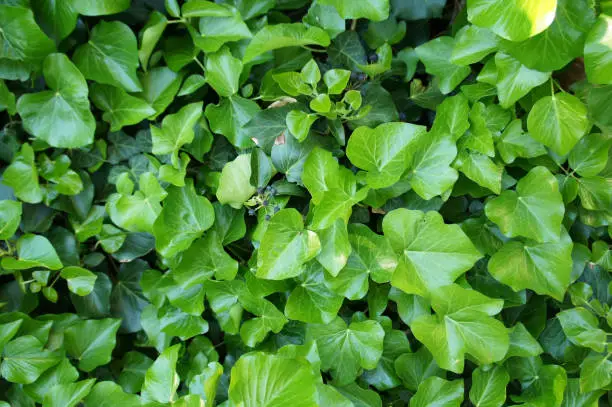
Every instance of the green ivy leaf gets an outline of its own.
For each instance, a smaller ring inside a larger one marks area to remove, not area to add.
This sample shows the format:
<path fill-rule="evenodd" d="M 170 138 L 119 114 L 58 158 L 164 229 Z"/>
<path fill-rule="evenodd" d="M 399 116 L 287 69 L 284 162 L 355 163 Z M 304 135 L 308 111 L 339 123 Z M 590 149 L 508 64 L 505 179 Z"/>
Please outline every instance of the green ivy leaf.
<path fill-rule="evenodd" d="M 55 147 L 72 148 L 85 146 L 92 143 L 95 129 L 95 121 L 90 109 L 87 85 L 85 79 L 77 67 L 63 54 L 51 54 L 44 60 L 43 72 L 47 85 L 51 90 L 37 93 L 24 95 L 18 99 L 17 110 L 23 119 L 25 128 L 29 133 Z"/>
<path fill-rule="evenodd" d="M 74 62 L 85 78 L 104 84 L 114 85 L 122 88 L 128 92 L 138 92 L 143 90 L 142 85 L 136 74 L 136 70 L 139 66 L 137 42 L 135 35 L 127 25 L 118 21 L 107 22 L 101 21 L 92 29 L 88 43 L 78 47 L 73 56 Z"/>
<path fill-rule="evenodd" d="M 473 25 L 467 25 L 457 32 L 454 48 L 453 48 L 450 61 L 454 64 L 461 65 L 469 65 L 479 62 L 488 55 L 497 50 L 500 42 L 498 37 L 490 30 L 486 28 Z"/>
<path fill-rule="evenodd" d="M 468 20 L 474 24 L 488 28 L 501 37 L 511 41 L 522 41 L 528 38 L 536 35 L 548 28 L 552 23 L 554 19 L 557 6 L 557 0 L 524 0 L 526 1 L 514 0 L 509 1 L 501 0 L 469 0 L 467 6 L 468 16 Z"/>
<path fill-rule="evenodd" d="M 205 66 L 206 70 L 206 81 L 220 96 L 229 97 L 237 93 L 240 83 L 240 77 L 243 67 L 242 62 L 238 59 L 233 57 L 231 53 L 227 47 L 223 47 L 218 51 L 213 54 L 207 55 Z"/>
<path fill-rule="evenodd" d="M 589 122 L 587 118 L 587 110 L 585 106 L 579 99 L 572 95 L 566 93 L 563 93 L 541 98 L 533 107 L 529 114 L 527 123 L 529 132 L 532 137 L 546 146 L 551 148 L 554 152 L 560 155 L 567 155 L 571 150 L 586 133 L 589 127 Z"/>
<path fill-rule="evenodd" d="M 339 316 L 330 323 L 325 325 L 309 325 L 307 331 L 307 340 L 315 340 L 321 356 L 321 370 L 330 372 L 338 385 L 350 384 L 357 376 L 361 368 L 366 369 L 375 369 L 382 355 L 383 349 L 384 330 L 378 322 L 370 320 L 359 322 L 355 321 L 347 325 Z"/>
<path fill-rule="evenodd" d="M 9 342 L 4 346 L 2 362 L 0 366 L 0 371 L 4 379 L 12 383 L 27 384 L 35 382 L 44 372 L 57 364 L 63 359 L 60 351 L 54 351 L 44 350 L 43 345 L 36 337 L 29 335 L 24 335 Z"/>
<path fill-rule="evenodd" d="M 572 242 L 566 231 L 562 229 L 559 241 L 546 243 L 511 241 L 505 244 L 489 261 L 489 272 L 499 281 L 511 287 L 516 291 L 528 288 L 542 294 L 549 295 L 561 301 L 569 284 L 572 265 L 571 256 Z"/>
<path fill-rule="evenodd" d="M 444 405 L 450 407 L 459 407 L 463 399 L 463 381 L 461 380 L 447 381 L 438 377 L 432 377 L 427 379 L 420 385 L 418 390 L 414 396 L 410 401 L 410 407 L 432 407 L 436 405 Z"/>
<path fill-rule="evenodd" d="M 103 119 L 111 125 L 111 131 L 119 131 L 122 127 L 137 124 L 146 118 L 155 114 L 156 112 L 146 101 L 128 94 L 122 89 L 108 85 L 93 84 L 91 88 L 91 98 L 95 106 L 104 112 Z"/>
<path fill-rule="evenodd" d="M 141 405 L 140 398 L 134 394 L 125 393 L 120 386 L 110 381 L 103 381 L 96 384 L 85 399 L 84 403 L 86 407 L 113 407 L 124 407 L 137 406 Z"/>
<path fill-rule="evenodd" d="M 569 164 L 578 174 L 584 177 L 590 177 L 595 176 L 605 169 L 609 159 L 608 152 L 612 146 L 612 137 L 604 134 L 597 133 L 593 133 L 582 138 L 571 151 L 569 157 Z"/>
<path fill-rule="evenodd" d="M 406 168 L 405 156 L 416 140 L 426 133 L 426 127 L 403 123 L 385 123 L 373 129 L 362 127 L 355 129 L 347 145 L 346 153 L 351 162 L 358 167 L 368 171 L 366 181 L 373 188 L 384 188 L 392 185 L 398 181 Z"/>
<path fill-rule="evenodd" d="M 209 200 L 205 197 L 197 194 L 190 179 L 185 187 L 170 187 L 161 212 L 153 225 L 153 231 L 156 238 L 156 250 L 164 257 L 170 258 L 176 254 L 189 248 L 193 241 L 198 238 L 214 224 L 214 210 Z"/>
<path fill-rule="evenodd" d="M 2 45 L 0 48 L 0 59 L 6 59 L 14 61 L 22 61 L 28 64 L 39 65 L 47 55 L 55 51 L 55 46 L 52 40 L 48 38 L 36 23 L 33 12 L 29 8 L 29 3 L 21 4 L 18 2 L 3 2 L 0 6 L 0 28 L 2 31 Z M 28 73 L 32 70 L 31 67 L 26 68 Z M 7 77 L 3 79 L 16 79 Z"/>
<path fill-rule="evenodd" d="M 116 343 L 116 334 L 121 324 L 121 320 L 108 318 L 99 320 L 85 320 L 77 322 L 66 329 L 64 335 L 65 345 L 67 353 L 79 361 L 78 365 L 80 370 L 89 372 L 99 366 L 105 365 L 111 361 L 111 355 Z"/>
<path fill-rule="evenodd" d="M 537 35 L 520 42 L 504 41 L 503 49 L 527 67 L 541 71 L 548 71 L 561 69 L 575 58 L 582 54 L 587 34 L 595 22 L 595 11 L 591 3 L 587 0 L 558 0 L 555 19 L 547 29 Z"/>
<path fill-rule="evenodd" d="M 141 395 L 144 400 L 161 403 L 170 403 L 174 401 L 179 382 L 179 377 L 176 371 L 176 365 L 182 345 L 178 344 L 164 350 L 149 368 L 146 373 L 141 391 Z"/>
<path fill-rule="evenodd" d="M 393 276 L 392 284 L 407 293 L 411 293 L 427 297 L 436 289 L 452 283 L 470 268 L 481 256 L 468 237 L 463 233 L 458 225 L 445 225 L 440 213 L 415 211 L 404 209 L 397 209 L 387 214 L 383 220 L 383 230 L 391 245 L 399 257 L 399 264 Z M 438 236 L 445 236 L 445 240 L 440 240 Z M 433 269 L 432 264 L 436 265 Z"/>
<path fill-rule="evenodd" d="M 70 266 L 65 268 L 60 272 L 61 277 L 67 281 L 69 290 L 74 293 L 80 296 L 86 296 L 92 292 L 97 278 L 95 274 L 88 270 L 77 266 Z"/>
<path fill-rule="evenodd" d="M 116 14 L 130 8 L 130 0 L 78 0 L 75 5 L 76 10 L 81 14 L 87 16 L 95 16 Z"/>
<path fill-rule="evenodd" d="M 443 94 L 447 94 L 454 90 L 470 73 L 470 68 L 466 66 L 457 65 L 451 62 L 452 54 L 455 45 L 455 41 L 452 37 L 442 36 L 428 42 L 416 48 L 416 53 L 425 66 L 428 73 L 439 78 L 439 89 Z"/>
<path fill-rule="evenodd" d="M 80 403 L 90 392 L 95 382 L 95 379 L 87 379 L 78 382 L 59 384 L 51 388 L 49 392 L 45 394 L 43 405 L 46 407 L 73 407 Z"/>
<path fill-rule="evenodd" d="M 300 359 L 294 359 L 258 352 L 254 352 L 245 355 L 239 359 L 232 369 L 229 387 L 229 398 L 232 403 L 249 407 L 255 407 L 263 405 L 270 406 L 288 404 L 298 407 L 305 407 L 317 405 L 316 398 L 316 379 L 308 362 Z M 252 372 L 261 372 L 253 378 Z"/>
<path fill-rule="evenodd" d="M 425 344 L 436 360 L 439 366 L 456 373 L 464 372 L 464 354 L 468 353 L 481 364 L 489 364 L 504 358 L 509 346 L 509 338 L 506 329 L 502 323 L 492 317 L 501 311 L 503 301 L 489 298 L 476 291 L 463 288 L 455 284 L 439 288 L 432 292 L 432 308 L 436 311 L 436 315 L 425 315 L 413 321 L 412 329 L 416 338 Z"/>
<path fill-rule="evenodd" d="M 579 346 L 587 347 L 599 352 L 604 352 L 607 343 L 606 336 L 606 332 L 599 328 L 599 323 L 597 317 L 583 307 L 577 307 L 560 312 L 557 316 L 565 334 L 571 342 Z"/>
<path fill-rule="evenodd" d="M 257 258 L 257 277 L 274 280 L 280 280 L 297 276 L 303 272 L 301 265 L 316 256 L 320 249 L 320 242 L 318 236 L 314 232 L 304 229 L 302 217 L 295 209 L 283 209 L 272 217 L 262 239 Z M 283 256 L 284 252 L 290 255 Z"/>
<path fill-rule="evenodd" d="M 527 95 L 532 89 L 546 82 L 550 78 L 551 72 L 542 72 L 528 68 L 509 55 L 499 51 L 495 56 L 494 62 L 498 72 L 496 83 L 495 83 L 499 97 L 501 107 L 505 109 L 509 108 L 520 99 Z"/>
<path fill-rule="evenodd" d="M 325 271 L 318 262 L 312 261 L 303 266 L 304 270 L 297 278 L 298 285 L 294 289 L 289 296 L 285 308 L 285 314 L 289 319 L 301 321 L 308 323 L 316 323 L 329 324 L 335 317 L 343 303 L 343 298 L 326 286 L 324 277 Z"/>
<path fill-rule="evenodd" d="M 612 24 L 612 17 L 601 14 L 587 36 L 584 48 L 584 53 L 585 71 L 590 82 L 596 84 L 612 84 L 612 74 L 609 73 L 612 66 L 612 60 L 610 56 L 612 51 L 612 42 L 609 37 L 608 33 Z"/>
<path fill-rule="evenodd" d="M 140 48 L 138 51 L 138 57 L 143 69 L 147 69 L 149 60 L 158 42 L 161 38 L 168 23 L 167 18 L 162 14 L 156 11 L 151 13 L 145 26 L 139 34 Z"/>
<path fill-rule="evenodd" d="M 521 236 L 542 242 L 558 241 L 565 210 L 562 198 L 558 188 L 558 184 L 554 176 L 545 167 L 534 167 L 525 177 L 521 178 L 517 185 L 516 191 L 504 191 L 499 197 L 487 202 L 485 209 L 487 217 L 498 225 L 500 229 L 506 236 L 513 237 Z"/>
<path fill-rule="evenodd" d="M 329 35 L 323 30 L 317 27 L 307 27 L 303 24 L 299 23 L 291 24 L 279 24 L 266 26 L 255 35 L 244 52 L 243 62 L 248 63 L 258 56 L 266 52 L 277 49 L 287 47 L 295 47 L 300 46 L 305 47 L 311 45 L 317 45 L 325 47 L 329 46 L 330 42 Z"/>
<path fill-rule="evenodd" d="M 251 165 L 251 154 L 242 154 L 235 159 L 224 166 L 219 179 L 219 185 L 217 189 L 216 195 L 220 203 L 229 205 L 236 209 L 240 209 L 247 200 L 256 192 L 256 188 L 251 183 L 251 176 L 252 172 Z"/>
<path fill-rule="evenodd" d="M 0 200 L 0 240 L 7 240 L 13 236 L 17 230 L 22 216 L 22 203 L 18 201 Z"/>
<path fill-rule="evenodd" d="M 48 239 L 39 235 L 27 234 L 20 237 L 17 243 L 17 258 L 6 257 L 2 258 L 1 266 L 8 270 L 22 270 L 37 267 L 41 267 L 53 270 L 57 270 L 64 267 L 55 249 Z"/>
<path fill-rule="evenodd" d="M 210 124 L 211 131 L 215 133 L 223 135 L 230 143 L 239 148 L 243 148 L 252 147 L 254 144 L 244 127 L 260 109 L 258 105 L 253 101 L 235 95 L 228 98 L 222 98 L 218 105 L 214 105 L 210 104 L 206 106 L 205 114 Z"/>
<path fill-rule="evenodd" d="M 153 145 L 152 152 L 157 155 L 166 154 L 172 154 L 173 165 L 177 168 L 178 154 L 179 150 L 183 145 L 191 143 L 195 136 L 194 127 L 202 115 L 202 102 L 197 102 L 185 106 L 175 114 L 167 115 L 163 120 L 161 128 L 155 126 L 151 126 L 151 134 Z"/>
<path fill-rule="evenodd" d="M 381 21 L 387 19 L 389 15 L 389 0 L 365 0 L 362 2 L 353 2 L 350 0 L 322 0 L 321 5 L 330 5 L 335 8 L 343 19 L 354 19 L 365 18 L 374 21 Z"/>
<path fill-rule="evenodd" d="M 488 370 L 479 367 L 472 372 L 472 386 L 469 393 L 470 399 L 474 405 L 485 407 L 501 407 L 506 400 L 506 388 L 510 380 L 509 374 L 503 366 L 496 366 Z"/>

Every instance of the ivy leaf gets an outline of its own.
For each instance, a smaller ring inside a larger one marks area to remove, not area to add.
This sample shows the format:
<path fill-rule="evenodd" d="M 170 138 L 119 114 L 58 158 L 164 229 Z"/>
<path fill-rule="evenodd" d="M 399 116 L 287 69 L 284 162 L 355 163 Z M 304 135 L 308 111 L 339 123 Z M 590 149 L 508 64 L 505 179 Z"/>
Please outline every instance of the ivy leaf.
<path fill-rule="evenodd" d="M 167 195 L 166 191 L 162 189 L 154 175 L 148 171 L 140 175 L 139 182 L 140 190 L 133 193 L 133 184 L 129 178 L 128 173 L 123 173 L 119 178 L 117 183 L 118 193 L 110 195 L 106 203 L 106 207 L 112 221 L 118 226 L 131 231 L 148 232 L 152 232 L 154 223 L 162 209 L 160 203 Z"/>
<path fill-rule="evenodd" d="M 367 187 L 357 189 L 357 184 L 356 179 L 352 172 L 342 166 L 334 177 L 332 174 L 329 188 L 323 195 L 321 202 L 312 208 L 312 218 L 310 223 L 310 227 L 316 230 L 324 229 L 332 225 L 338 219 L 342 219 L 346 224 L 352 212 L 353 205 L 365 199 L 368 191 Z"/>
<path fill-rule="evenodd" d="M 60 272 L 61 277 L 67 281 L 69 290 L 74 293 L 80 296 L 86 296 L 92 292 L 97 278 L 95 274 L 88 270 L 77 266 L 70 266 L 65 268 Z"/>
<path fill-rule="evenodd" d="M 359 299 L 365 296 L 369 287 L 369 278 L 378 283 L 385 283 L 390 281 L 398 263 L 397 258 L 387 239 L 371 231 L 367 226 L 359 224 L 351 224 L 349 230 L 349 239 L 352 249 L 345 267 L 336 275 L 332 274 L 333 278 L 328 278 L 328 285 L 335 291 L 352 300 Z"/>
<path fill-rule="evenodd" d="M 399 257 L 399 264 L 393 276 L 392 284 L 407 293 L 411 293 L 427 297 L 437 288 L 450 284 L 472 267 L 481 255 L 458 225 L 445 225 L 440 213 L 415 211 L 404 209 L 398 209 L 388 213 L 383 220 L 383 230 L 391 245 Z M 438 236 L 445 236 L 445 240 L 440 240 Z M 430 266 L 435 263 L 434 269 Z"/>
<path fill-rule="evenodd" d="M 144 90 L 136 74 L 136 70 L 139 66 L 137 42 L 135 35 L 127 25 L 118 21 L 107 22 L 101 21 L 92 29 L 88 43 L 82 45 L 77 48 L 73 56 L 73 60 L 86 79 L 94 80 L 99 83 L 117 86 L 122 88 L 128 92 L 138 92 Z"/>
<path fill-rule="evenodd" d="M 197 195 L 192 181 L 188 180 L 185 187 L 168 187 L 168 196 L 164 201 L 163 208 L 153 226 L 153 231 L 156 238 L 156 250 L 164 257 L 170 258 L 176 254 L 189 248 L 193 241 L 201 236 L 203 232 L 210 228 L 214 222 L 214 210 L 211 203 L 206 197 Z"/>
<path fill-rule="evenodd" d="M 561 301 L 570 282 L 570 277 L 572 266 L 571 254 L 572 248 L 572 241 L 566 232 L 562 229 L 560 239 L 556 242 L 544 243 L 511 241 L 507 243 L 490 259 L 488 268 L 491 275 L 499 281 L 511 287 L 516 291 L 528 288 L 533 290 L 540 294 L 549 295 Z"/>
<path fill-rule="evenodd" d="M 233 57 L 231 53 L 227 47 L 222 47 L 221 50 L 207 56 L 205 65 L 206 71 L 206 80 L 209 84 L 220 96 L 229 97 L 237 93 L 239 89 L 240 77 L 243 67 L 242 62 L 238 59 Z"/>
<path fill-rule="evenodd" d="M 382 21 L 387 19 L 389 15 L 389 0 L 365 0 L 362 2 L 355 3 L 350 0 L 322 0 L 320 4 L 333 6 L 338 12 L 343 19 L 354 19 L 365 18 L 374 21 Z"/>
<path fill-rule="evenodd" d="M 185 144 L 191 143 L 195 137 L 194 128 L 201 116 L 203 103 L 198 102 L 187 105 L 180 109 L 177 113 L 165 116 L 161 128 L 155 126 L 151 126 L 151 133 L 153 145 L 152 152 L 157 155 L 166 154 L 172 154 L 172 161 L 175 168 L 178 160 L 178 150 Z"/>
<path fill-rule="evenodd" d="M 80 403 L 90 392 L 96 380 L 94 379 L 87 379 L 78 382 L 59 384 L 52 387 L 49 392 L 45 394 L 43 405 L 46 407 L 73 407 Z"/>
<path fill-rule="evenodd" d="M 3 355 L 3 360 L 0 369 L 3 378 L 9 382 L 23 384 L 27 384 L 35 382 L 44 372 L 57 364 L 63 359 L 60 351 L 51 351 L 43 349 L 43 345 L 35 336 L 28 335 L 18 337 L 4 346 Z"/>
<path fill-rule="evenodd" d="M 332 226 L 317 232 L 321 243 L 321 250 L 315 259 L 333 276 L 337 275 L 343 267 L 347 264 L 348 258 L 352 250 L 347 229 L 347 227 L 341 219 L 337 219 Z"/>
<path fill-rule="evenodd" d="M 609 360 L 609 357 L 604 354 L 599 354 L 592 351 L 584 360 L 581 364 L 580 377 L 580 390 L 583 392 L 587 392 L 602 389 L 608 386 L 612 382 L 612 378 L 609 373 L 612 368 L 612 361 Z"/>
<path fill-rule="evenodd" d="M 487 202 L 485 209 L 487 217 L 498 225 L 505 235 L 511 237 L 523 236 L 543 243 L 558 240 L 565 209 L 556 178 L 544 167 L 534 167 L 525 177 L 521 178 L 517 185 L 516 191 L 505 191 L 498 197 Z"/>
<path fill-rule="evenodd" d="M 427 379 L 433 376 L 444 376 L 444 371 L 439 368 L 433 357 L 426 347 L 422 346 L 419 350 L 414 353 L 406 353 L 399 356 L 395 362 L 395 370 L 406 388 L 415 393 L 420 385 Z"/>
<path fill-rule="evenodd" d="M 576 307 L 560 312 L 557 316 L 565 334 L 571 342 L 579 346 L 587 347 L 599 352 L 604 352 L 607 343 L 605 331 L 599 329 L 599 323 L 596 317 L 589 311 L 582 307 Z"/>
<path fill-rule="evenodd" d="M 209 104 L 206 108 L 205 114 L 210 124 L 211 130 L 215 133 L 223 135 L 230 143 L 239 148 L 243 148 L 252 147 L 254 143 L 252 141 L 244 127 L 260 109 L 258 105 L 253 101 L 235 95 L 228 98 L 222 98 L 218 105 Z"/>
<path fill-rule="evenodd" d="M 469 0 L 467 6 L 468 16 L 468 20 L 474 24 L 491 29 L 493 32 L 501 37 L 511 41 L 521 41 L 538 34 L 550 26 L 555 18 L 555 14 L 557 6 L 557 0 L 547 0 L 543 1 L 533 0 L 527 0 L 523 1 L 515 0 L 508 1 L 500 0 Z"/>
<path fill-rule="evenodd" d="M 499 45 L 499 38 L 488 29 L 474 25 L 467 25 L 457 32 L 456 36 L 455 45 L 453 49 L 450 61 L 454 64 L 461 65 L 470 65 L 478 62 L 491 53 L 497 50 Z"/>
<path fill-rule="evenodd" d="M 375 369 L 382 355 L 383 349 L 384 330 L 378 322 L 370 320 L 360 322 L 354 321 L 348 326 L 339 316 L 330 323 L 325 325 L 309 325 L 307 331 L 307 341 L 315 340 L 321 356 L 321 371 L 330 371 L 336 383 L 342 385 L 351 383 L 357 376 L 361 368 L 366 369 Z"/>
<path fill-rule="evenodd" d="M 67 353 L 79 361 L 78 365 L 80 370 L 89 372 L 99 366 L 105 365 L 111 361 L 111 355 L 116 343 L 116 334 L 121 324 L 121 320 L 108 318 L 99 320 L 84 320 L 77 322 L 66 329 L 64 335 L 65 345 Z"/>
<path fill-rule="evenodd" d="M 251 176 L 252 172 L 251 165 L 251 154 L 242 154 L 237 157 L 233 161 L 229 162 L 224 166 L 219 179 L 219 185 L 217 189 L 216 195 L 220 203 L 229 205 L 236 209 L 240 209 L 247 200 L 256 192 L 256 188 L 251 183 Z"/>
<path fill-rule="evenodd" d="M 204 0 L 196 0 L 182 5 L 182 14 L 184 18 L 188 18 L 199 17 L 199 31 L 191 26 L 187 27 L 190 34 L 196 46 L 203 51 L 207 53 L 216 52 L 226 43 L 251 38 L 252 35 L 249 29 L 236 9 L 224 5 L 212 3 Z"/>
<path fill-rule="evenodd" d="M 71 1 L 63 2 L 59 3 L 55 2 L 46 2 L 42 0 L 35 0 L 31 2 L 32 10 L 40 22 L 40 24 L 47 34 L 58 42 L 67 37 L 76 27 L 77 23 L 78 13 Z"/>
<path fill-rule="evenodd" d="M 176 371 L 176 365 L 182 345 L 178 344 L 164 350 L 146 372 L 141 392 L 141 395 L 144 400 L 161 403 L 169 403 L 173 402 L 180 382 L 179 377 Z"/>
<path fill-rule="evenodd" d="M 87 16 L 95 16 L 116 14 L 130 8 L 130 0 L 78 0 L 75 5 L 76 10 L 81 14 Z"/>
<path fill-rule="evenodd" d="M 367 171 L 366 181 L 373 188 L 384 188 L 392 185 L 398 181 L 406 168 L 405 156 L 410 146 L 420 137 L 426 133 L 426 127 L 403 123 L 385 123 L 373 129 L 366 127 L 360 127 L 354 130 L 349 140 L 346 151 L 348 157 L 354 165 Z"/>
<path fill-rule="evenodd" d="M 446 95 L 455 89 L 470 73 L 470 68 L 466 66 L 457 65 L 451 62 L 452 53 L 454 48 L 455 41 L 452 37 L 442 36 L 428 42 L 416 48 L 416 53 L 425 66 L 427 73 L 438 77 L 440 81 L 439 86 L 440 92 Z"/>
<path fill-rule="evenodd" d="M 303 266 L 304 270 L 297 278 L 298 285 L 294 289 L 289 296 L 285 308 L 285 314 L 289 319 L 301 321 L 308 323 L 319 323 L 328 324 L 335 318 L 337 313 L 342 305 L 343 297 L 335 293 L 326 286 L 324 276 L 324 270 L 319 263 L 312 261 Z"/>
<path fill-rule="evenodd" d="M 39 235 L 27 234 L 20 237 L 17 243 L 17 259 L 6 257 L 2 258 L 2 267 L 8 270 L 22 270 L 37 267 L 41 267 L 53 270 L 57 270 L 64 267 L 55 249 L 48 239 Z"/>
<path fill-rule="evenodd" d="M 440 136 L 436 132 L 435 123 L 432 132 L 423 134 L 417 138 L 413 146 L 408 152 L 407 174 L 411 186 L 418 195 L 424 199 L 430 200 L 436 196 L 441 195 L 452 187 L 458 178 L 458 174 L 456 170 L 450 166 L 457 154 L 457 149 L 455 143 L 447 136 Z"/>
<path fill-rule="evenodd" d="M 436 311 L 436 315 L 426 315 L 414 320 L 411 327 L 416 338 L 427 346 L 440 367 L 456 373 L 463 373 L 464 363 L 464 354 L 468 353 L 481 364 L 489 364 L 504 358 L 509 346 L 509 338 L 506 329 L 502 323 L 491 317 L 501 311 L 503 301 L 489 298 L 476 291 L 462 288 L 457 285 L 450 285 L 439 288 L 432 293 L 432 308 Z"/>
<path fill-rule="evenodd" d="M 584 51 L 585 71 L 590 82 L 596 84 L 612 84 L 612 74 L 609 73 L 612 66 L 612 60 L 609 55 L 612 51 L 612 42 L 608 33 L 612 24 L 612 17 L 604 14 L 599 17 L 587 36 Z"/>
<path fill-rule="evenodd" d="M 533 139 L 530 135 L 523 132 L 522 121 L 518 119 L 515 119 L 506 127 L 501 136 L 496 142 L 496 147 L 501 157 L 507 165 L 514 162 L 516 158 L 532 158 L 544 155 L 546 154 L 546 150 L 543 145 Z"/>
<path fill-rule="evenodd" d="M 527 67 L 541 71 L 560 70 L 575 58 L 582 54 L 587 33 L 596 21 L 594 8 L 588 0 L 557 0 L 556 17 L 550 26 L 539 34 L 520 42 L 504 41 L 503 46 L 504 50 L 518 60 Z"/>
<path fill-rule="evenodd" d="M 526 373 L 520 380 L 526 384 L 529 383 L 520 396 L 514 396 L 513 400 L 517 402 L 525 402 L 532 405 L 561 406 L 567 381 L 567 373 L 561 366 L 555 365 L 541 365 L 541 361 L 535 371 Z M 512 376 L 512 366 L 509 370 Z"/>
<path fill-rule="evenodd" d="M 33 149 L 28 143 L 23 144 L 19 153 L 15 157 L 12 163 L 5 170 L 3 174 L 3 183 L 12 188 L 16 197 L 25 202 L 33 204 L 40 203 L 43 199 L 43 191 L 40 186 L 38 176 L 38 171 L 35 162 L 35 157 Z"/>
<path fill-rule="evenodd" d="M 3 34 L 0 50 L 0 59 L 6 59 L 39 65 L 47 55 L 55 51 L 55 46 L 52 40 L 47 37 L 37 24 L 28 3 L 23 4 L 8 2 L 3 2 L 0 6 L 0 28 Z"/>
<path fill-rule="evenodd" d="M 450 407 L 459 407 L 463 399 L 464 388 L 462 380 L 447 381 L 438 377 L 431 377 L 423 381 L 416 393 L 410 401 L 410 407 L 432 407 L 438 405 L 442 405 Z"/>
<path fill-rule="evenodd" d="M 313 124 L 318 118 L 317 114 L 308 114 L 302 111 L 297 110 L 293 110 L 288 113 L 286 117 L 286 122 L 287 128 L 290 132 L 297 140 L 302 141 L 307 137 Z"/>
<path fill-rule="evenodd" d="M 277 49 L 287 47 L 295 47 L 299 46 L 304 47 L 311 45 L 316 45 L 326 47 L 330 45 L 330 39 L 328 34 L 323 29 L 316 27 L 308 27 L 300 23 L 294 23 L 292 24 L 284 24 L 270 25 L 266 26 L 255 35 L 247 47 L 244 54 L 243 62 L 247 63 L 251 61 L 256 57 L 266 52 Z"/>
<path fill-rule="evenodd" d="M 24 127 L 29 133 L 55 147 L 70 148 L 81 147 L 92 143 L 95 129 L 95 121 L 90 109 L 87 85 L 85 79 L 81 73 L 64 54 L 51 54 L 44 60 L 43 72 L 47 85 L 51 90 L 32 94 L 26 94 L 19 98 L 17 105 L 17 110 L 24 122 Z"/>
<path fill-rule="evenodd" d="M 245 355 L 239 359 L 232 369 L 229 387 L 229 398 L 231 403 L 248 407 L 257 407 L 263 405 L 272 406 L 276 405 L 289 404 L 296 407 L 307 407 L 317 405 L 316 380 L 311 367 L 306 361 L 299 359 L 292 359 L 276 355 L 272 355 L 261 352 L 254 352 Z M 252 371 L 261 372 L 253 378 Z"/>
<path fill-rule="evenodd" d="M 25 392 L 33 399 L 38 402 L 43 402 L 45 396 L 49 391 L 51 389 L 57 385 L 74 383 L 79 377 L 78 371 L 66 357 L 60 363 L 47 370 L 34 382 L 24 387 Z"/>
<path fill-rule="evenodd" d="M 22 203 L 18 201 L 0 200 L 0 240 L 7 240 L 14 235 L 18 228 L 22 215 Z"/>
<path fill-rule="evenodd" d="M 140 48 L 138 51 L 138 57 L 143 69 L 147 69 L 149 60 L 153 52 L 156 45 L 162 36 L 165 29 L 168 23 L 167 17 L 157 11 L 153 11 L 150 16 L 145 26 L 140 33 L 139 37 L 140 43 Z"/>
<path fill-rule="evenodd" d="M 551 72 L 542 72 L 528 68 L 509 55 L 499 51 L 495 56 L 495 64 L 498 74 L 496 83 L 495 83 L 501 107 L 505 109 L 509 108 L 520 99 L 528 94 L 534 88 L 546 82 L 550 78 Z"/>
<path fill-rule="evenodd" d="M 146 101 L 128 94 L 122 89 L 108 85 L 93 84 L 91 88 L 91 98 L 95 106 L 105 112 L 102 119 L 111 124 L 111 131 L 119 131 L 122 127 L 137 124 L 146 118 L 155 114 L 156 112 Z"/>
<path fill-rule="evenodd" d="M 296 209 L 283 209 L 272 217 L 262 239 L 257 258 L 257 277 L 266 279 L 279 280 L 294 277 L 302 273 L 301 265 L 316 256 L 320 249 L 320 242 L 316 233 L 304 229 L 302 217 Z M 283 256 L 284 252 L 290 255 Z"/>
<path fill-rule="evenodd" d="M 593 133 L 582 138 L 571 151 L 569 157 L 569 164 L 577 173 L 584 177 L 590 177 L 595 176 L 603 170 L 608 162 L 608 152 L 612 146 L 612 137 L 598 133 Z"/>
<path fill-rule="evenodd" d="M 501 193 L 503 169 L 503 166 L 496 163 L 487 156 L 477 151 L 461 150 L 453 165 L 471 180 L 480 186 L 484 187 L 498 194 Z"/>
<path fill-rule="evenodd" d="M 121 387 L 113 382 L 109 381 L 97 382 L 84 401 L 85 407 L 124 407 L 137 406 L 141 404 L 140 398 L 134 394 L 130 394 L 123 391 Z"/>
<path fill-rule="evenodd" d="M 506 400 L 506 388 L 510 380 L 509 374 L 503 366 L 496 366 L 488 370 L 479 367 L 472 372 L 472 386 L 469 393 L 470 399 L 474 405 L 485 407 L 501 407 Z"/>
<path fill-rule="evenodd" d="M 533 107 L 530 112 L 528 117 L 527 124 L 530 135 L 536 140 L 549 147 L 556 153 L 560 155 L 567 155 L 571 150 L 586 133 L 589 127 L 589 122 L 587 118 L 587 110 L 585 106 L 579 99 L 572 95 L 565 93 L 561 93 L 541 98 Z"/>

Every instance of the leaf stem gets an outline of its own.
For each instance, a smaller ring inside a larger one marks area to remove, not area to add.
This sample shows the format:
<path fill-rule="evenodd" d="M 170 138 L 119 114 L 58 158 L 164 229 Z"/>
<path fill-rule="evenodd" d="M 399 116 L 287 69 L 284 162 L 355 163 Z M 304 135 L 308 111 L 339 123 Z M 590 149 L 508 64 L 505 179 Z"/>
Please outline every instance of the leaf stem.
<path fill-rule="evenodd" d="M 192 59 L 197 63 L 204 73 L 206 73 L 206 70 L 204 66 L 201 61 L 200 62 L 198 58 L 197 57 L 197 56 Z"/>

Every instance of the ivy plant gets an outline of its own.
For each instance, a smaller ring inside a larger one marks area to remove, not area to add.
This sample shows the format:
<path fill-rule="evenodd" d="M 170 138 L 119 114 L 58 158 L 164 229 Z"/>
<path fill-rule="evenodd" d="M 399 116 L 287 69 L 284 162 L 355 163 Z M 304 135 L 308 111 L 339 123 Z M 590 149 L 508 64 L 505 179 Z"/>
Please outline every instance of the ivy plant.
<path fill-rule="evenodd" d="M 0 407 L 155 406 L 192 407 L 468 407 L 612 407 L 612 1 L 601 0 L 0 0 Z"/>

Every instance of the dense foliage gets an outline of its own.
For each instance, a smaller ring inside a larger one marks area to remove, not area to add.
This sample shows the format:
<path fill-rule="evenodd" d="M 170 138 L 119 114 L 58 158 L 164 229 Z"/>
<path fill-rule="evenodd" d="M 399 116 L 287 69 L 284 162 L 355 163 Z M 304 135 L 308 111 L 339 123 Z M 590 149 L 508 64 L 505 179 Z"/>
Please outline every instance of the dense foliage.
<path fill-rule="evenodd" d="M 612 58 L 612 1 L 581 0 L 0 0 L 0 401 L 0 406 L 32 407 L 172 406 L 176 407 L 449 406 L 612 407 Z"/>

